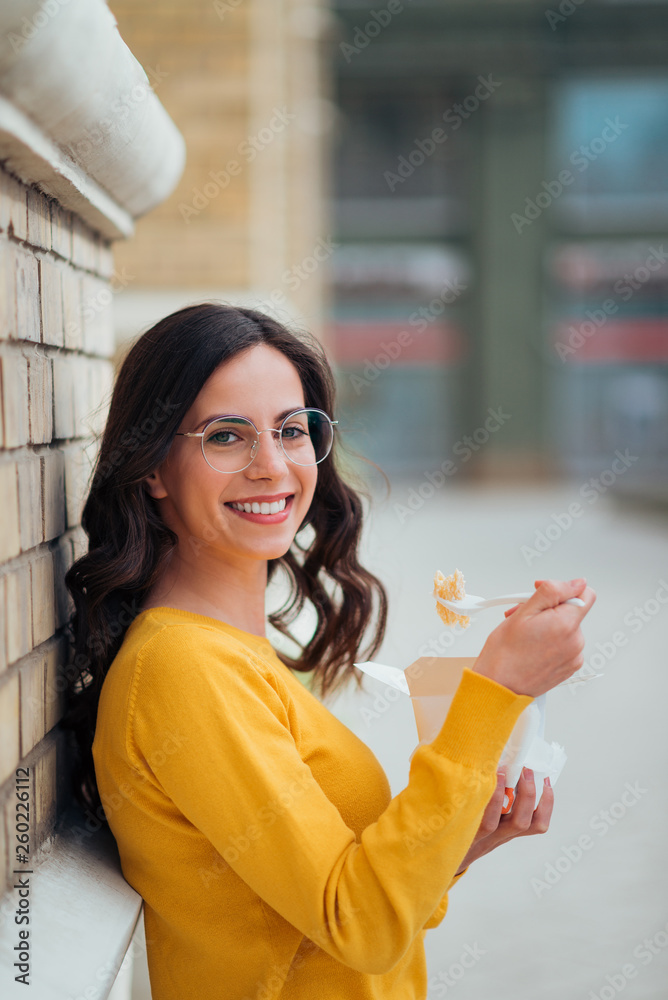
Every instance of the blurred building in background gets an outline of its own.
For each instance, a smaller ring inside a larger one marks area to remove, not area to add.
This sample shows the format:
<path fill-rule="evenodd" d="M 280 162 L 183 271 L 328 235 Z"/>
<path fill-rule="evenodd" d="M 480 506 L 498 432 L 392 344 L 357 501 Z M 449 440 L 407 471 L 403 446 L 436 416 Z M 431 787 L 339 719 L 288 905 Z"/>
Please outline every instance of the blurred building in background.
<path fill-rule="evenodd" d="M 138 223 L 134 239 L 117 250 L 116 328 L 120 346 L 174 309 L 209 297 L 266 309 L 321 336 L 324 295 L 323 263 L 331 254 L 324 188 L 333 110 L 327 97 L 329 59 L 323 57 L 332 19 L 324 3 L 292 0 L 110 0 L 120 34 L 143 65 L 155 91 L 184 135 L 187 148 L 186 167 L 177 190 L 158 210 Z"/>
<path fill-rule="evenodd" d="M 423 475 L 448 458 L 457 471 L 512 478 L 565 472 L 581 477 L 608 470 L 617 450 L 638 457 L 614 488 L 668 495 L 668 11 L 666 3 L 618 2 L 555 3 L 418 0 L 380 5 L 334 0 L 339 29 L 335 92 L 341 116 L 333 175 L 336 239 L 342 244 L 334 259 L 331 340 L 342 366 L 346 410 L 362 448 L 390 472 Z M 490 433 L 485 423 L 490 408 L 511 415 Z"/>
<path fill-rule="evenodd" d="M 193 3 L 110 1 L 122 35 L 143 64 L 156 91 L 187 140 L 188 162 L 179 188 L 117 252 L 116 326 L 121 341 L 188 301 L 210 296 L 258 305 L 321 336 L 338 369 L 342 423 L 352 444 L 394 478 L 425 476 L 532 479 L 562 474 L 584 477 L 609 471 L 617 450 L 635 456 L 615 480 L 615 490 L 668 495 L 668 258 L 668 4 L 661 2 L 559 2 L 550 7 L 528 0 L 334 0 L 311 3 L 286 0 L 197 0 Z"/>

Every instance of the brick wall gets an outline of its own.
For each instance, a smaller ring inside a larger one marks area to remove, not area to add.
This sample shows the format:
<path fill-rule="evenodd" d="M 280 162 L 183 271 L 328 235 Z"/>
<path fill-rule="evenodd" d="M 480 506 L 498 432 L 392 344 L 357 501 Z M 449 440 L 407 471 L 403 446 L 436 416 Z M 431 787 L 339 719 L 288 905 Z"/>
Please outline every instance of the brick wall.
<path fill-rule="evenodd" d="M 50 837 L 57 816 L 69 796 L 68 777 L 63 764 L 62 736 L 54 728 L 63 713 L 63 683 L 58 668 L 65 662 L 66 642 L 62 628 L 72 610 L 63 577 L 69 567 L 86 549 L 86 540 L 79 523 L 81 506 L 99 435 L 104 426 L 113 377 L 114 338 L 111 317 L 112 258 L 109 244 L 35 188 L 28 188 L 0 168 L 0 465 L 0 859 L 3 875 L 0 894 L 8 883 L 15 846 L 16 798 L 14 794 L 16 766 L 31 768 L 30 844 L 33 851 Z"/>

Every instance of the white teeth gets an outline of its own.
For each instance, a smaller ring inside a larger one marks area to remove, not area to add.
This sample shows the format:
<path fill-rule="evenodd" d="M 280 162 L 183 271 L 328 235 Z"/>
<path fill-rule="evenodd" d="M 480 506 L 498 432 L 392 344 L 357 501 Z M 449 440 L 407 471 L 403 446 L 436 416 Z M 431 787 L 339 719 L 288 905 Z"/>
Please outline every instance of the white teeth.
<path fill-rule="evenodd" d="M 236 502 L 231 502 L 231 506 L 238 510 L 248 513 L 274 514 L 279 512 L 285 510 L 287 503 L 287 498 L 282 498 L 281 500 L 270 503 L 266 502 L 259 503 L 259 502 L 248 503 Z"/>

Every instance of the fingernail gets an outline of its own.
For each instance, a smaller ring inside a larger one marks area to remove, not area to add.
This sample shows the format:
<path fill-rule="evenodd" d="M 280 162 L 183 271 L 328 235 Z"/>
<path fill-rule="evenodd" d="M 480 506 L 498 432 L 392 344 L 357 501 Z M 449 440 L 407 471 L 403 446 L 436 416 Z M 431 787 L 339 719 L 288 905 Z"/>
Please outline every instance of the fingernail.
<path fill-rule="evenodd" d="M 505 772 L 502 770 L 498 770 L 497 773 L 497 778 L 501 779 L 501 780 L 505 781 Z"/>
<path fill-rule="evenodd" d="M 583 578 L 577 578 L 570 581 L 570 585 L 582 585 L 586 583 L 586 580 Z"/>
<path fill-rule="evenodd" d="M 546 777 L 544 780 L 544 785 L 548 786 L 546 787 L 551 787 L 551 782 L 549 777 Z"/>
<path fill-rule="evenodd" d="M 530 781 L 534 781 L 534 774 L 532 770 L 528 768 L 523 768 L 523 773 L 525 780 Z"/>

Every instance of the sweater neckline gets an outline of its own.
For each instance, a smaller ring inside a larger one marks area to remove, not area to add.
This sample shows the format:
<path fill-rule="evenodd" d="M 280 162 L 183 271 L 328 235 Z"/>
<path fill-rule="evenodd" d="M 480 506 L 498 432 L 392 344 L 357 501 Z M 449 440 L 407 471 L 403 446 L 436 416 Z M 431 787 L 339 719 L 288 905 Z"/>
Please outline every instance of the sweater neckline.
<path fill-rule="evenodd" d="M 244 642 L 249 643 L 267 651 L 276 653 L 269 639 L 246 631 L 216 618 L 187 610 L 170 606 L 157 606 L 140 610 L 134 619 L 135 623 L 143 615 L 149 615 L 154 612 L 166 613 L 192 620 L 205 622 L 220 629 L 241 636 Z"/>

